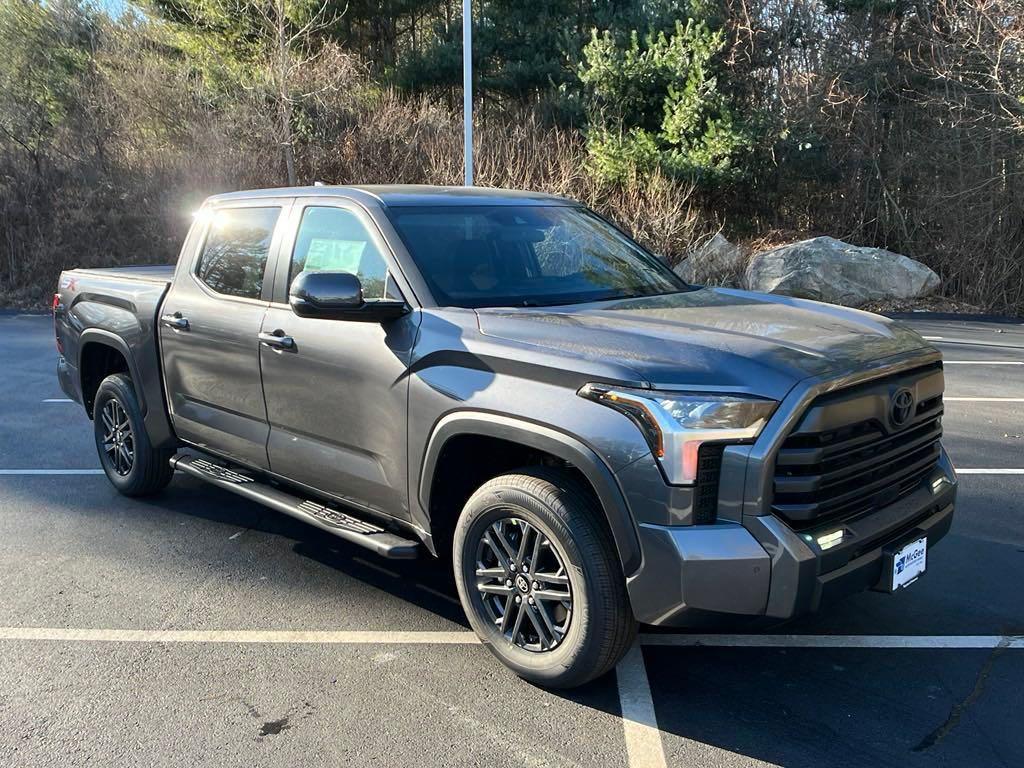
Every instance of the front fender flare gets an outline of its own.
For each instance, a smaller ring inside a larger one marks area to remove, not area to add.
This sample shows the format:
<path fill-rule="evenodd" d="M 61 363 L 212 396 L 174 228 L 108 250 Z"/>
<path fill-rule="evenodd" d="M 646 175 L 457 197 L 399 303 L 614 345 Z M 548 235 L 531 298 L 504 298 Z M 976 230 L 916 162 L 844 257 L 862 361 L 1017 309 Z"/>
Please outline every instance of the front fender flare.
<path fill-rule="evenodd" d="M 434 472 L 446 442 L 454 436 L 470 434 L 497 438 L 546 452 L 567 462 L 582 472 L 596 492 L 617 549 L 625 576 L 636 573 L 641 564 L 642 557 L 636 525 L 629 511 L 623 494 L 611 470 L 591 448 L 576 438 L 545 425 L 493 413 L 477 411 L 459 411 L 445 415 L 435 426 L 429 439 L 421 470 L 418 497 L 423 510 L 429 510 Z"/>

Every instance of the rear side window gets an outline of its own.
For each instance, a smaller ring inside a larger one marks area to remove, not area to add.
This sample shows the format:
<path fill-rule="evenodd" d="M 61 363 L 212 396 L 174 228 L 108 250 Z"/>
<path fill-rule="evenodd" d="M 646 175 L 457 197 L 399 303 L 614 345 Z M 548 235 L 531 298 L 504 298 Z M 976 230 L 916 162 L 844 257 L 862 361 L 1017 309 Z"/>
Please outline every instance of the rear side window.
<path fill-rule="evenodd" d="M 387 264 L 364 225 L 355 214 L 342 208 L 310 206 L 306 208 L 303 214 L 292 255 L 289 283 L 302 271 L 329 271 L 346 272 L 356 275 L 360 280 L 366 299 L 384 298 L 387 289 L 388 275 Z"/>
<path fill-rule="evenodd" d="M 196 270 L 197 277 L 213 291 L 224 295 L 256 299 L 261 297 L 263 281 L 272 237 L 280 211 L 279 207 L 255 208 L 219 209 L 214 215 Z"/>

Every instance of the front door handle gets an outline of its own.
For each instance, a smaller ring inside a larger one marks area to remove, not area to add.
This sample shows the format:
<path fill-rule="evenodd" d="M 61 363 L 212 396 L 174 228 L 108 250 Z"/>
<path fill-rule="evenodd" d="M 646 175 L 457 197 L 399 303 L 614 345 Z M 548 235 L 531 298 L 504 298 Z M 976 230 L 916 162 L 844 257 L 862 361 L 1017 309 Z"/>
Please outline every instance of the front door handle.
<path fill-rule="evenodd" d="M 284 334 L 280 329 L 272 333 L 259 332 L 258 337 L 260 343 L 277 349 L 292 350 L 296 346 L 293 338 Z"/>
<path fill-rule="evenodd" d="M 176 313 L 162 315 L 160 319 L 161 324 L 167 327 L 177 330 L 189 330 L 189 322 L 187 318 L 182 317 L 181 312 L 174 312 Z"/>

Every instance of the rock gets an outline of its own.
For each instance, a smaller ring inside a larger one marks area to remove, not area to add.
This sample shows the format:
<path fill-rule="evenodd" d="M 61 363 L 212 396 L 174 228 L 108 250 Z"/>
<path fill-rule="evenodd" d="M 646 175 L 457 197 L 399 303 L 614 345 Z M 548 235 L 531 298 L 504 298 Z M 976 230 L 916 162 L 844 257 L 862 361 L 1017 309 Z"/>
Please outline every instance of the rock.
<path fill-rule="evenodd" d="M 745 272 L 745 285 L 749 290 L 781 294 L 856 307 L 868 302 L 923 297 L 938 288 L 940 282 L 937 274 L 921 263 L 902 255 L 884 249 L 854 246 L 831 237 L 818 237 L 783 246 L 755 255 Z"/>
<path fill-rule="evenodd" d="M 742 275 L 747 255 L 744 249 L 730 242 L 720 233 L 716 233 L 713 238 L 678 264 L 673 270 L 688 283 L 705 284 L 738 284 L 738 278 Z"/>

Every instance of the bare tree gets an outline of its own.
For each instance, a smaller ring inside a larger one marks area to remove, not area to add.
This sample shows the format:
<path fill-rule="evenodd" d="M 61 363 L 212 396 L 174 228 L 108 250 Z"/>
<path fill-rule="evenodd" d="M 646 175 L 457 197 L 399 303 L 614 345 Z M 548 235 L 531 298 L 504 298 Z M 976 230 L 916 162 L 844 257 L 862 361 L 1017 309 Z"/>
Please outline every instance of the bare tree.
<path fill-rule="evenodd" d="M 298 184 L 295 157 L 295 138 L 293 120 L 294 109 L 299 102 L 315 94 L 311 92 L 298 93 L 296 89 L 297 73 L 310 66 L 326 52 L 327 48 L 322 42 L 314 45 L 314 38 L 338 22 L 344 13 L 327 15 L 332 3 L 328 0 L 323 0 L 302 23 L 295 23 L 296 11 L 287 0 L 248 0 L 262 22 L 266 42 L 267 72 L 270 78 L 271 91 L 275 100 L 279 131 L 279 142 L 289 187 Z M 328 80 L 317 83 L 317 90 L 332 89 L 338 86 L 336 82 Z"/>

